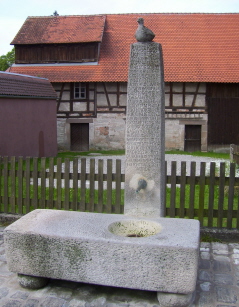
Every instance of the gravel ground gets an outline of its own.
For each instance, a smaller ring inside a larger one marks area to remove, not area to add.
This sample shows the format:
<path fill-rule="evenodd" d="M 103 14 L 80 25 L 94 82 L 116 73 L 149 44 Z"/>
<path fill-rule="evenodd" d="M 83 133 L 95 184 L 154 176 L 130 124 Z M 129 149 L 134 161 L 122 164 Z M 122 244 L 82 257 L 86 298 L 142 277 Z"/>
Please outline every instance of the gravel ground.
<path fill-rule="evenodd" d="M 209 168 L 210 162 L 215 162 L 217 167 L 219 167 L 220 163 L 221 162 L 225 162 L 229 164 L 230 162 L 229 160 L 217 159 L 216 158 L 200 157 L 189 155 L 165 154 L 165 159 L 167 162 L 167 174 L 170 175 L 171 173 L 171 162 L 176 160 L 177 164 L 177 174 L 179 175 L 181 172 L 181 163 L 182 161 L 186 161 L 187 176 L 188 175 L 190 175 L 190 168 L 191 162 L 195 161 L 196 163 L 196 175 L 200 175 L 200 163 L 202 162 L 206 162 L 206 168 L 208 172 Z M 115 170 L 115 161 L 119 158 L 122 162 L 122 167 L 121 165 L 122 173 L 124 173 L 125 167 L 125 157 L 124 155 L 116 156 L 109 156 L 101 155 L 93 156 L 94 155 L 85 157 L 87 161 L 87 171 L 89 171 L 89 162 L 91 158 L 95 159 L 96 163 L 96 171 L 97 173 L 97 168 L 98 160 L 101 159 L 105 160 L 104 165 L 104 171 L 106 174 L 106 160 L 108 159 L 112 159 L 113 161 L 113 173 Z M 81 163 L 79 158 L 79 172 Z"/>
<path fill-rule="evenodd" d="M 165 154 L 165 159 L 167 162 L 167 174 L 170 175 L 171 173 L 171 162 L 176 160 L 177 164 L 177 175 L 180 175 L 181 171 L 181 162 L 184 161 L 186 162 L 186 171 L 187 175 L 190 175 L 191 162 L 196 162 L 196 175 L 198 176 L 200 173 L 200 162 L 206 162 L 206 174 L 210 174 L 209 173 L 210 162 L 215 162 L 218 168 L 221 162 L 225 162 L 229 165 L 230 161 L 228 160 L 204 157 L 199 157 L 188 155 Z M 93 154 L 85 157 L 79 156 L 78 170 L 79 174 L 81 170 L 81 158 L 86 158 L 86 172 L 88 173 L 90 169 L 90 159 L 95 159 L 95 173 L 98 173 L 98 160 L 102 159 L 105 161 L 103 162 L 104 168 L 104 173 L 108 172 L 107 171 L 107 159 L 112 159 L 112 166 L 113 172 L 115 172 L 116 166 L 116 160 L 118 159 L 122 161 L 121 168 L 121 172 L 124 173 L 125 171 L 125 156 L 123 155 L 116 156 L 94 155 Z M 72 172 L 73 167 L 73 163 L 70 161 L 70 172 Z M 65 166 L 63 162 L 62 167 L 62 172 L 64 172 Z M 86 182 L 86 187 L 89 187 L 89 182 Z M 55 166 L 53 170 L 57 171 L 57 166 Z M 64 180 L 62 180 L 62 187 L 64 187 Z M 48 186 L 48 178 L 46 181 L 46 186 Z M 70 187 L 72 187 L 72 183 L 70 179 Z M 122 188 L 124 188 L 124 183 L 121 184 Z M 97 183 L 96 181 L 95 186 L 97 190 Z M 106 183 L 105 181 L 104 186 L 106 190 Z M 41 185 L 40 178 L 38 184 Z M 54 184 L 56 187 L 56 179 Z M 114 189 L 114 182 L 112 186 Z M 80 181 L 79 184 L 80 187 Z"/>

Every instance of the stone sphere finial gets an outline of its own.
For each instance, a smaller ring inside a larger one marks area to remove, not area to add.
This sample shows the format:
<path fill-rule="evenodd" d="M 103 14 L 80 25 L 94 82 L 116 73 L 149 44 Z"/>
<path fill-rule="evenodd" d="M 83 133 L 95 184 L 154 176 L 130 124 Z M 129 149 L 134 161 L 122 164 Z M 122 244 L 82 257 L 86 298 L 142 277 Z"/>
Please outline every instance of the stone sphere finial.
<path fill-rule="evenodd" d="M 140 17 L 137 21 L 138 23 L 138 27 L 135 34 L 135 37 L 138 42 L 150 42 L 154 39 L 155 35 L 151 30 L 144 26 L 144 19 Z"/>

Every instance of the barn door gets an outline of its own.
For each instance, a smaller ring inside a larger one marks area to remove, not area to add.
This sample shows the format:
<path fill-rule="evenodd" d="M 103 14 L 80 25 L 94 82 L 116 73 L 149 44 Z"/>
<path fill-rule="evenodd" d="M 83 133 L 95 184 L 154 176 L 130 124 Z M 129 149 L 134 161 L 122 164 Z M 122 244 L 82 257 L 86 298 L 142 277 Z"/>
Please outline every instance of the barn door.
<path fill-rule="evenodd" d="M 89 124 L 87 123 L 72 123 L 71 126 L 71 150 L 74 151 L 88 151 L 89 149 Z"/>
<path fill-rule="evenodd" d="M 208 141 L 210 145 L 217 145 L 219 144 L 224 145 L 235 144 L 239 144 L 239 122 L 238 118 L 239 110 L 239 98 L 207 98 L 208 110 Z"/>
<path fill-rule="evenodd" d="M 200 151 L 201 151 L 201 125 L 185 125 L 185 137 L 184 150 L 189 152 Z"/>

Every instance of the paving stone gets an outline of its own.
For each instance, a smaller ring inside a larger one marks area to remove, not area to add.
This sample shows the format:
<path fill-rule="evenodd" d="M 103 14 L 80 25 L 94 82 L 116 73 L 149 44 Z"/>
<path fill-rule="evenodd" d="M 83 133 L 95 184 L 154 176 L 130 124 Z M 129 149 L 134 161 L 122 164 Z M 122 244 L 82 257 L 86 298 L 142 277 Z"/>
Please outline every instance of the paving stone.
<path fill-rule="evenodd" d="M 226 244 L 215 242 L 212 243 L 212 248 L 213 254 L 222 255 L 228 255 L 229 252 L 228 245 Z"/>
<path fill-rule="evenodd" d="M 201 259 L 208 260 L 210 260 L 211 257 L 210 252 L 204 252 L 206 251 L 200 253 Z"/>
<path fill-rule="evenodd" d="M 199 268 L 202 269 L 210 269 L 210 265 L 211 265 L 209 260 L 201 259 L 199 261 Z"/>
<path fill-rule="evenodd" d="M 6 259 L 5 253 L 4 255 L 0 255 L 0 262 L 5 262 L 6 263 L 7 262 Z"/>
<path fill-rule="evenodd" d="M 200 287 L 202 291 L 206 291 L 206 292 L 210 291 L 210 290 L 212 286 L 213 285 L 209 282 L 203 282 L 205 283 L 201 283 L 200 286 Z"/>
<path fill-rule="evenodd" d="M 71 298 L 73 291 L 72 289 L 68 289 L 60 287 L 56 287 L 51 289 L 50 290 L 48 293 L 49 296 L 53 296 L 61 298 L 67 300 Z"/>
<path fill-rule="evenodd" d="M 233 259 L 233 263 L 238 266 L 239 266 L 239 259 Z"/>
<path fill-rule="evenodd" d="M 12 295 L 11 298 L 19 299 L 26 300 L 29 295 L 27 292 L 19 291 L 18 291 Z"/>
<path fill-rule="evenodd" d="M 200 270 L 199 274 L 198 276 L 199 280 L 204 281 L 211 281 L 212 279 L 211 273 L 205 270 Z"/>
<path fill-rule="evenodd" d="M 215 306 L 215 300 L 213 294 L 210 292 L 204 292 L 200 293 L 199 303 L 198 306 L 201 307 L 207 307 L 211 306 L 209 307 Z"/>
<path fill-rule="evenodd" d="M 239 251 L 239 243 L 230 243 L 229 242 L 228 247 L 233 249 L 234 248 L 238 249 Z"/>
<path fill-rule="evenodd" d="M 233 276 L 228 274 L 215 274 L 214 280 L 216 284 L 222 284 L 229 285 L 233 285 Z"/>
<path fill-rule="evenodd" d="M 21 307 L 22 305 L 23 304 L 19 301 L 15 300 L 10 300 L 10 301 L 3 305 L 2 307 Z"/>
<path fill-rule="evenodd" d="M 228 257 L 224 256 L 213 256 L 214 260 L 213 265 L 213 269 L 217 272 L 227 272 L 231 271 L 231 267 L 230 260 Z"/>
<path fill-rule="evenodd" d="M 49 297 L 45 298 L 43 302 L 40 303 L 40 307 L 62 307 L 64 306 L 66 302 L 65 300 L 54 297 Z"/>
<path fill-rule="evenodd" d="M 97 307 L 106 306 L 106 299 L 105 297 L 101 297 L 96 299 L 95 299 L 89 303 L 86 304 L 86 307 Z"/>
<path fill-rule="evenodd" d="M 85 307 L 86 302 L 85 301 L 85 300 L 76 299 L 72 299 L 69 303 L 69 307 Z"/>
<path fill-rule="evenodd" d="M 130 305 L 129 304 L 121 303 L 123 304 L 119 303 L 121 304 L 117 303 L 109 303 L 105 306 L 108 307 L 130 307 Z M 157 305 L 154 306 L 157 307 Z M 152 307 L 154 307 L 153 305 Z"/>
<path fill-rule="evenodd" d="M 207 242 L 201 242 L 200 246 L 200 250 L 203 249 L 210 249 L 211 247 L 211 243 Z"/>
<path fill-rule="evenodd" d="M 35 299 L 30 299 L 26 301 L 26 303 L 21 307 L 38 307 L 39 305 L 39 301 Z"/>
<path fill-rule="evenodd" d="M 3 255 L 5 253 L 5 249 L 3 245 L 0 245 L 0 255 Z"/>
<path fill-rule="evenodd" d="M 5 288 L 0 288 L 0 299 L 8 295 L 9 291 L 8 289 L 4 287 Z"/>
<path fill-rule="evenodd" d="M 218 302 L 227 303 L 236 303 L 237 299 L 237 298 L 236 294 L 235 296 L 232 290 L 228 288 L 224 287 L 217 287 L 217 286 L 215 287 L 216 291 L 217 300 Z"/>

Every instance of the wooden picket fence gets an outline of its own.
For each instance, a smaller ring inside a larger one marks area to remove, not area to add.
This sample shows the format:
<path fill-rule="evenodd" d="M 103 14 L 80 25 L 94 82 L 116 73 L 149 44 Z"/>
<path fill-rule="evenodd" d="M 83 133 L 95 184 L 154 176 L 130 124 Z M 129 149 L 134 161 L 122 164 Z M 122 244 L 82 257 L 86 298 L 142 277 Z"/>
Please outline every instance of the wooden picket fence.
<path fill-rule="evenodd" d="M 234 144 L 231 144 L 230 147 L 230 160 L 235 163 L 239 164 L 239 146 Z"/>
<path fill-rule="evenodd" d="M 24 214 L 36 209 L 53 209 L 123 214 L 124 208 L 124 190 L 123 185 L 125 177 L 121 169 L 121 160 L 116 160 L 115 167 L 111 158 L 106 161 L 91 159 L 87 170 L 86 158 L 72 160 L 57 158 L 30 158 L 0 157 L 0 213 Z M 202 226 L 213 227 L 239 228 L 239 179 L 236 175 L 236 165 L 231 162 L 227 168 L 223 161 L 218 166 L 215 162 L 211 162 L 208 169 L 205 162 L 201 162 L 199 166 L 200 170 L 196 172 L 196 162 L 191 162 L 189 166 L 183 161 L 179 166 L 175 160 L 165 167 L 168 171 L 166 177 L 166 198 L 165 211 L 167 217 L 174 217 L 198 219 Z"/>

